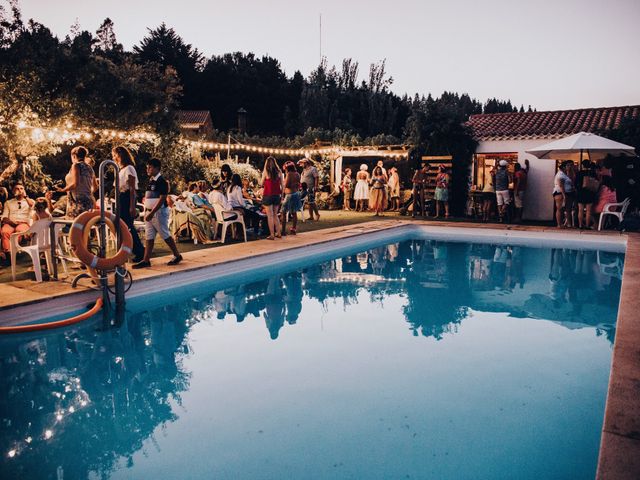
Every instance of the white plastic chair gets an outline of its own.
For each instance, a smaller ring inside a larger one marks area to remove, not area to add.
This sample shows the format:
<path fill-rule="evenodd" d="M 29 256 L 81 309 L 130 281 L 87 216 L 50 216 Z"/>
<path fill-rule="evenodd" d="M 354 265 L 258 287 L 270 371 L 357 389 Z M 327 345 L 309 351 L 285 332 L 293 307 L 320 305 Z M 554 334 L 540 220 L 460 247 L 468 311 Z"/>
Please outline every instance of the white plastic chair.
<path fill-rule="evenodd" d="M 40 264 L 40 253 L 44 253 L 46 259 L 48 272 L 51 274 L 53 270 L 53 260 L 51 255 L 50 228 L 51 221 L 47 219 L 35 221 L 27 231 L 12 234 L 10 238 L 10 252 L 11 258 L 12 280 L 16 281 L 16 258 L 18 253 L 25 252 L 31 256 L 34 271 L 37 282 L 42 282 L 42 274 Z M 55 243 L 58 244 L 59 237 L 64 225 L 58 223 L 54 228 Z M 19 238 L 25 235 L 32 235 L 30 244 L 26 246 L 19 245 Z M 67 271 L 64 259 L 61 260 L 65 273 Z"/>
<path fill-rule="evenodd" d="M 631 200 L 628 196 L 623 202 L 613 203 L 609 203 L 605 204 L 603 210 L 600 215 L 598 226 L 598 231 L 602 230 L 604 223 L 604 219 L 606 215 L 615 216 L 621 223 L 630 204 Z"/>
<path fill-rule="evenodd" d="M 247 234 L 243 216 L 240 212 L 232 211 L 225 211 L 219 203 L 215 203 L 213 206 L 216 214 L 216 234 L 218 225 L 222 227 L 221 242 L 225 243 L 226 233 L 229 226 L 236 223 L 240 224 L 242 226 L 244 237 L 244 241 L 247 242 Z"/>

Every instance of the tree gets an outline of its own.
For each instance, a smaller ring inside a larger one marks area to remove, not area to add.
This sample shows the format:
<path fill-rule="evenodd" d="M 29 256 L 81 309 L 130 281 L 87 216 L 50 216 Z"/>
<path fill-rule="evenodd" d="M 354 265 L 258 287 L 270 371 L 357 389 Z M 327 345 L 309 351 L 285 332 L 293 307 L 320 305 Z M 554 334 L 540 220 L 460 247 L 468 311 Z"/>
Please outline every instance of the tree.
<path fill-rule="evenodd" d="M 116 36 L 114 30 L 114 23 L 108 16 L 101 24 L 96 32 L 97 41 L 94 47 L 103 52 L 109 52 L 113 50 L 116 50 L 120 52 L 123 50 L 122 45 L 117 42 Z"/>
<path fill-rule="evenodd" d="M 149 29 L 148 34 L 139 45 L 133 47 L 139 63 L 155 63 L 165 68 L 171 67 L 176 73 L 182 85 L 184 93 L 183 108 L 198 108 L 197 74 L 203 69 L 203 57 L 199 51 L 183 41 L 181 37 L 163 22 L 159 27 L 153 30 Z"/>

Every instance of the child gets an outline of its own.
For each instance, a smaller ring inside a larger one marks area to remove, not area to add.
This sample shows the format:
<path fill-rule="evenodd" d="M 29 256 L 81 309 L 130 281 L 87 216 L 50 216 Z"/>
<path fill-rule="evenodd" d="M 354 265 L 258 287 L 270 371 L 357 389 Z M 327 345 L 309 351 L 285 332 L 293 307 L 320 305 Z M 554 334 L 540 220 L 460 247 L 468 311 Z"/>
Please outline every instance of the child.
<path fill-rule="evenodd" d="M 35 221 L 47 219 L 52 221 L 52 217 L 48 210 L 48 200 L 44 197 L 40 197 L 36 199 L 34 206 L 34 210 L 32 214 L 32 220 Z"/>

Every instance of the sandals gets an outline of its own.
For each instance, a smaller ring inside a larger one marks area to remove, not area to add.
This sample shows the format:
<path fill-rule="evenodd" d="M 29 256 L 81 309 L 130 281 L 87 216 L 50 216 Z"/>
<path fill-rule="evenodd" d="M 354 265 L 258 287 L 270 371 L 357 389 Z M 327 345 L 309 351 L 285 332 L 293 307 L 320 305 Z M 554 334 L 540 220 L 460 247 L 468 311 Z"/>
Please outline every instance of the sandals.
<path fill-rule="evenodd" d="M 289 230 L 289 234 L 294 235 L 296 235 L 296 230 L 295 228 L 292 228 Z"/>
<path fill-rule="evenodd" d="M 282 234 L 280 233 L 276 233 L 275 236 L 277 238 L 282 238 Z"/>

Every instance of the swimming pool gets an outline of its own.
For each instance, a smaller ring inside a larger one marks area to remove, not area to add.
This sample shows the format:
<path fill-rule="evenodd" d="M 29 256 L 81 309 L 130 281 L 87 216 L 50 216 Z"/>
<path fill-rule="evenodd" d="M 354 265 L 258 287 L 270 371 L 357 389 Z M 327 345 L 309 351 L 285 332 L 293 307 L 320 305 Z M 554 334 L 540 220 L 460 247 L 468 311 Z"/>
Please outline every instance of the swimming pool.
<path fill-rule="evenodd" d="M 150 478 L 470 478 L 592 478 L 595 473 L 624 257 L 618 253 L 560 248 L 543 249 L 517 244 L 448 243 L 433 239 L 404 237 L 343 251 L 333 260 L 296 258 L 283 268 L 271 267 L 249 274 L 173 289 L 171 293 L 131 299 L 128 314 L 122 326 L 107 327 L 97 320 L 76 329 L 0 339 L 2 434 L 2 470 L 12 478 Z"/>

